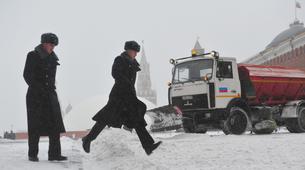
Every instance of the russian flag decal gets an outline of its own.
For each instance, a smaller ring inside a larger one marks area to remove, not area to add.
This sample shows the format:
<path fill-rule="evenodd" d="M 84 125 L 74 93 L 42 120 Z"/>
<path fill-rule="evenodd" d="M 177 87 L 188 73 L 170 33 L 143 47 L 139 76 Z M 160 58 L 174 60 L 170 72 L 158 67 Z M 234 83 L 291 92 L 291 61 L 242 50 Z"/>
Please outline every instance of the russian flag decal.
<path fill-rule="evenodd" d="M 219 87 L 219 92 L 222 93 L 228 92 L 228 88 L 226 87 Z"/>

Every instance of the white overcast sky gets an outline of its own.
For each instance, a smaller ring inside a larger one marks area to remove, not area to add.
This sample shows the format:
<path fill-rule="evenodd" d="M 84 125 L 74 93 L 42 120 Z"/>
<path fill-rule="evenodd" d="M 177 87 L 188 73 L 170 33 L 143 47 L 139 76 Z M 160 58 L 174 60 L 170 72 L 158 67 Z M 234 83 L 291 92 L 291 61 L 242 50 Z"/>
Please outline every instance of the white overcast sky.
<path fill-rule="evenodd" d="M 26 55 L 31 50 L 40 43 L 40 34 L 47 32 L 55 32 L 59 37 L 59 45 L 55 50 L 59 57 L 61 65 L 58 71 L 57 83 L 60 100 L 64 103 L 71 102 L 73 106 L 93 96 L 100 95 L 108 95 L 114 82 L 110 74 L 113 59 L 122 52 L 125 40 L 145 40 L 145 48 L 147 59 L 150 63 L 152 81 L 153 87 L 158 91 L 158 105 L 167 104 L 167 83 L 170 79 L 171 73 L 171 66 L 168 61 L 172 58 L 189 56 L 197 36 L 199 36 L 201 45 L 208 50 L 218 50 L 222 56 L 236 57 L 238 61 L 242 61 L 264 49 L 267 44 L 279 33 L 287 28 L 294 19 L 294 0 L 167 0 L 113 0 L 109 1 L 103 0 L 47 0 L 0 0 L 0 53 L 1 61 L 0 74 L 1 78 L 0 89 L 0 135 L 5 130 L 9 130 L 13 124 L 13 130 L 26 130 L 26 115 L 25 98 L 27 87 L 22 76 Z M 304 21 L 305 0 L 299 0 L 303 8 L 298 11 L 299 20 Z"/>

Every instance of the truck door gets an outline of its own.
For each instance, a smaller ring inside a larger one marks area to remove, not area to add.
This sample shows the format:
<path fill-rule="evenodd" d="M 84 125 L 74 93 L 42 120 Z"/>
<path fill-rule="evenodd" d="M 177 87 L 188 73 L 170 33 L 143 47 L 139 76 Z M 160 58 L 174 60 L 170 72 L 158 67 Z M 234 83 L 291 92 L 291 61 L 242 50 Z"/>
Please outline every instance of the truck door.
<path fill-rule="evenodd" d="M 215 84 L 215 94 L 216 108 L 226 108 L 228 103 L 234 98 L 239 98 L 240 96 L 240 85 L 238 71 L 236 62 L 228 61 L 219 61 L 215 64 L 217 64 Z"/>

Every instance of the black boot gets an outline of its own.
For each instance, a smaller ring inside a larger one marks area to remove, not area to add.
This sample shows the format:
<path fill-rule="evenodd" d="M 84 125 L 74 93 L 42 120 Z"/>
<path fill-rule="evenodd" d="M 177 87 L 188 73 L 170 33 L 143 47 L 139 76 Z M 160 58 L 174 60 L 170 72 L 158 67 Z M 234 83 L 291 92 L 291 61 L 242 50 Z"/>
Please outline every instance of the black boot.
<path fill-rule="evenodd" d="M 37 157 L 33 157 L 29 156 L 28 160 L 29 158 L 29 161 L 35 162 L 39 162 L 39 158 L 36 156 Z"/>
<path fill-rule="evenodd" d="M 49 156 L 48 160 L 51 161 L 64 161 L 68 160 L 68 158 L 64 156 L 60 155 L 58 156 Z"/>
<path fill-rule="evenodd" d="M 86 153 L 90 153 L 90 150 L 91 140 L 89 140 L 87 136 L 86 136 L 82 138 L 82 142 L 84 142 L 82 144 L 83 148 Z"/>
<path fill-rule="evenodd" d="M 29 148 L 28 153 L 28 160 L 34 162 L 39 162 L 39 158 L 37 157 L 39 149 L 39 142 L 40 136 L 38 134 L 34 133 L 29 133 L 28 144 Z"/>
<path fill-rule="evenodd" d="M 58 133 L 54 134 L 50 134 L 49 137 L 49 145 L 48 160 L 51 161 L 63 161 L 67 160 L 67 157 L 61 155 L 61 149 L 60 138 L 60 134 Z"/>
<path fill-rule="evenodd" d="M 149 147 L 148 147 L 144 149 L 147 155 L 150 155 L 155 149 L 159 147 L 159 146 L 162 142 L 163 141 L 158 141 L 160 142 L 155 143 Z"/>
<path fill-rule="evenodd" d="M 95 124 L 90 131 L 87 136 L 83 137 L 82 140 L 83 143 L 82 144 L 83 148 L 86 153 L 89 153 L 90 152 L 90 148 L 91 142 L 97 138 L 97 137 L 106 126 L 106 124 L 102 122 L 96 122 Z"/>

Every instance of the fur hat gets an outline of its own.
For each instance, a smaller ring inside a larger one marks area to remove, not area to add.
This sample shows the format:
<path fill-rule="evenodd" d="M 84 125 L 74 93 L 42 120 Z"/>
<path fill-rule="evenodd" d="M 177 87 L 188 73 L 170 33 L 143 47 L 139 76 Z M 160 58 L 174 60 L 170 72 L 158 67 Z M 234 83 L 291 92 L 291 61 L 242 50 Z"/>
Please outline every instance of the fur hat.
<path fill-rule="evenodd" d="M 41 43 L 50 43 L 56 45 L 58 45 L 58 38 L 55 34 L 51 33 L 45 33 L 41 35 Z"/>
<path fill-rule="evenodd" d="M 140 50 L 140 45 L 135 41 L 128 41 L 124 43 L 126 44 L 125 45 L 124 49 L 127 50 L 133 50 L 139 52 Z"/>

